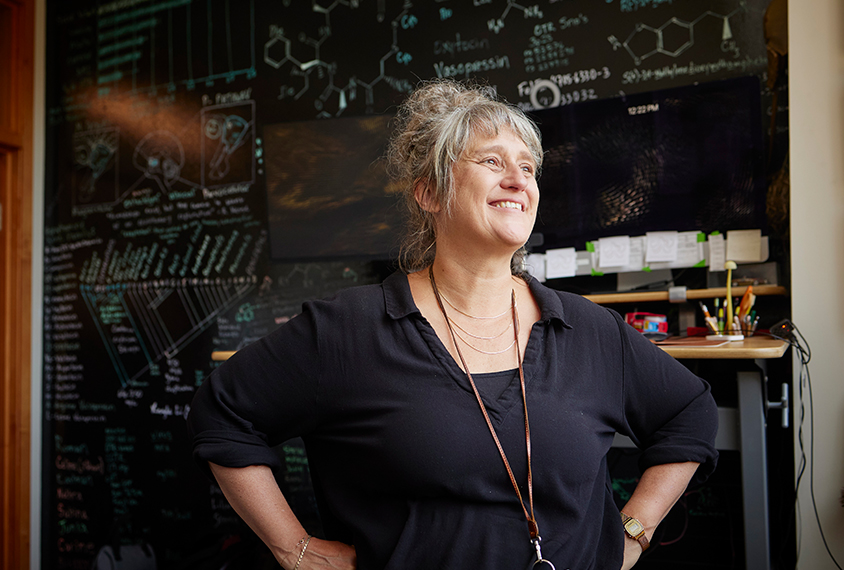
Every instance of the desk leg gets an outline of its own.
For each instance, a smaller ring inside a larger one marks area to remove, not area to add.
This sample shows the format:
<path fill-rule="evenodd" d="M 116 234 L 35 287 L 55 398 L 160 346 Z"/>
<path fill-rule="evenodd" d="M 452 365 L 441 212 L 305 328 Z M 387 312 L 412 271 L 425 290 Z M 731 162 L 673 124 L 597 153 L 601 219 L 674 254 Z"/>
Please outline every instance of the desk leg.
<path fill-rule="evenodd" d="M 746 570 L 770 570 L 766 440 L 763 391 L 764 374 L 761 370 L 757 372 L 739 372 L 737 376 L 738 390 L 741 464 Z"/>

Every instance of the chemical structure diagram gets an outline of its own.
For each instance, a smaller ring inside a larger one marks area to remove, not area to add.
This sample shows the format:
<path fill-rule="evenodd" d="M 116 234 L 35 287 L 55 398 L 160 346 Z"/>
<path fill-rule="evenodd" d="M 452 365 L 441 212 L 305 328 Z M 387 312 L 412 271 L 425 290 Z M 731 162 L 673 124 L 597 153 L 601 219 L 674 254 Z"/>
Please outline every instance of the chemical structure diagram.
<path fill-rule="evenodd" d="M 278 100 L 290 98 L 297 100 L 310 90 L 312 73 L 321 79 L 327 76 L 328 84 L 313 102 L 321 117 L 331 117 L 326 107 L 333 95 L 337 97 L 335 116 L 339 116 L 357 96 L 359 88 L 363 90 L 367 107 L 374 102 L 373 89 L 378 82 L 387 82 L 393 89 L 408 93 L 412 87 L 409 81 L 389 76 L 386 71 L 386 65 L 393 57 L 398 64 L 406 66 L 413 60 L 411 53 L 399 49 L 398 34 L 400 29 L 410 29 L 418 25 L 418 19 L 409 12 L 412 6 L 409 0 L 405 0 L 402 11 L 390 22 L 392 30 L 392 43 L 386 54 L 380 58 L 378 75 L 368 83 L 352 76 L 344 87 L 336 84 L 338 71 L 336 63 L 325 61 L 321 56 L 321 49 L 325 41 L 332 35 L 331 14 L 339 5 L 353 9 L 358 8 L 360 0 L 336 0 L 328 6 L 321 6 L 317 0 L 312 0 L 311 11 L 324 15 L 325 23 L 319 27 L 319 38 L 312 38 L 301 32 L 295 40 L 287 36 L 284 29 L 278 26 L 270 26 L 270 38 L 264 45 L 263 61 L 276 70 L 289 67 L 290 76 L 301 78 L 303 85 L 299 88 L 289 85 L 281 85 Z M 313 50 L 313 58 L 302 60 L 293 55 L 294 41 Z M 386 17 L 385 0 L 379 0 L 377 20 L 382 23 Z"/>
<path fill-rule="evenodd" d="M 524 18 L 543 18 L 544 14 L 537 4 L 529 7 L 520 5 L 512 0 L 508 0 L 507 5 L 499 18 L 488 20 L 487 25 L 489 30 L 497 34 L 504 28 L 504 21 L 512 9 L 521 10 L 523 14 Z M 488 0 L 478 0 L 476 4 L 486 4 Z"/>
<path fill-rule="evenodd" d="M 740 55 L 738 44 L 734 41 L 729 19 L 738 13 L 746 11 L 746 2 L 741 2 L 739 7 L 728 14 L 724 15 L 710 11 L 706 11 L 697 18 L 691 21 L 684 21 L 674 16 L 657 28 L 642 23 L 638 23 L 628 37 L 622 42 L 612 35 L 607 38 L 615 51 L 622 48 L 628 52 L 636 65 L 640 65 L 645 59 L 657 54 L 662 54 L 671 57 L 677 57 L 692 47 L 695 42 L 695 26 L 706 18 L 722 19 L 721 30 L 721 50 L 732 54 L 737 59 Z M 645 45 L 654 45 L 653 49 L 638 56 L 635 49 Z"/>

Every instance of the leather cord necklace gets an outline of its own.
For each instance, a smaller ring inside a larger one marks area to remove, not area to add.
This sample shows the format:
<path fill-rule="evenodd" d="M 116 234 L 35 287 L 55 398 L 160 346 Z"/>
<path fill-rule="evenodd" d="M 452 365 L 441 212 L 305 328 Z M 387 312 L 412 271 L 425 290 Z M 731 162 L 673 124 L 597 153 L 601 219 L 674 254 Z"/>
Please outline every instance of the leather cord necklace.
<path fill-rule="evenodd" d="M 556 570 L 555 566 L 548 560 L 543 558 L 540 545 L 541 538 L 534 513 L 531 459 L 531 444 L 524 374 L 520 349 L 518 341 L 519 337 L 519 328 L 515 297 L 515 291 L 511 290 L 511 310 L 515 338 L 515 342 L 525 422 L 525 435 L 527 462 L 528 503 L 530 508 L 530 513 L 526 506 L 507 457 L 498 437 L 476 385 L 458 345 L 456 335 L 441 299 L 436 283 L 432 266 L 429 266 L 429 275 L 433 291 L 439 307 L 444 317 L 453 341 L 458 356 L 461 362 L 492 437 L 496 445 L 526 518 L 531 542 L 536 554 L 536 559 L 532 567 L 547 565 L 552 570 Z"/>

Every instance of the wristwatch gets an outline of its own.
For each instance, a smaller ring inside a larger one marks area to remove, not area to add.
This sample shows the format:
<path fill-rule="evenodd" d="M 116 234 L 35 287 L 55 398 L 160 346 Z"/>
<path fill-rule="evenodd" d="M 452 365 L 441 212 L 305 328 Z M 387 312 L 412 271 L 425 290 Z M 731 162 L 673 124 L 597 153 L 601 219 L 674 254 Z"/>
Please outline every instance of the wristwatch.
<path fill-rule="evenodd" d="M 645 534 L 645 527 L 639 520 L 628 515 L 622 512 L 621 515 L 622 523 L 626 534 L 639 542 L 642 548 L 643 552 L 649 548 L 650 544 Z"/>

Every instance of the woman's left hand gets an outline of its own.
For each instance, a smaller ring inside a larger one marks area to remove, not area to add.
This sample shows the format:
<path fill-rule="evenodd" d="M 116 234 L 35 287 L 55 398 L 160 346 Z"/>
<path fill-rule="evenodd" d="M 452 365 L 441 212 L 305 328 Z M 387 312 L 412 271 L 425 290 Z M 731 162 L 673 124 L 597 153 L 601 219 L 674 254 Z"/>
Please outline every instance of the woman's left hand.
<path fill-rule="evenodd" d="M 628 570 L 634 566 L 637 562 L 642 553 L 642 546 L 635 540 L 625 535 L 625 542 L 623 562 L 621 570 Z"/>

